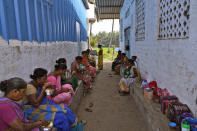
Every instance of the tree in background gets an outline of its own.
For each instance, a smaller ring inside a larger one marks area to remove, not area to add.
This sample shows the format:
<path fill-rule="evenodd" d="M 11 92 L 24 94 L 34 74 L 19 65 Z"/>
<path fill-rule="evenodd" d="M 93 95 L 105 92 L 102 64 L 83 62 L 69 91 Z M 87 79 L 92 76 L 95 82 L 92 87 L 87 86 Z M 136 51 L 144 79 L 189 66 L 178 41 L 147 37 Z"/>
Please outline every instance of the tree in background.
<path fill-rule="evenodd" d="M 97 42 L 99 41 L 99 38 L 97 36 L 93 37 L 91 35 L 90 39 L 90 43 L 92 47 L 95 47 Z"/>
<path fill-rule="evenodd" d="M 96 45 L 96 43 L 100 43 L 101 44 L 105 47 L 108 47 L 110 43 L 111 33 L 104 32 L 100 32 L 97 34 L 92 36 L 92 38 L 90 38 L 90 42 L 92 47 L 95 47 Z M 119 47 L 119 32 L 114 32 L 113 35 L 112 45 L 116 45 L 114 46 Z"/>

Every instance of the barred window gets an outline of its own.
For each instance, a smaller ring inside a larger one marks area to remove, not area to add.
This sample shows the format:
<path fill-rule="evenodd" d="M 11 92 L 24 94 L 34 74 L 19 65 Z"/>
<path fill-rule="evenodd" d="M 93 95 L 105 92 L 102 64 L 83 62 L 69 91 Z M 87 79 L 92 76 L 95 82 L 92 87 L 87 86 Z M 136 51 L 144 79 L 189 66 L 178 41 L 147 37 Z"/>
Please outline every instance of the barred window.
<path fill-rule="evenodd" d="M 145 5 L 144 0 L 136 0 L 136 41 L 141 41 L 145 40 Z"/>
<path fill-rule="evenodd" d="M 160 0 L 160 17 L 159 34 L 159 38 L 162 39 L 178 39 L 189 38 L 189 26 L 190 20 L 189 22 L 190 17 L 189 13 L 190 7 L 190 0 Z"/>

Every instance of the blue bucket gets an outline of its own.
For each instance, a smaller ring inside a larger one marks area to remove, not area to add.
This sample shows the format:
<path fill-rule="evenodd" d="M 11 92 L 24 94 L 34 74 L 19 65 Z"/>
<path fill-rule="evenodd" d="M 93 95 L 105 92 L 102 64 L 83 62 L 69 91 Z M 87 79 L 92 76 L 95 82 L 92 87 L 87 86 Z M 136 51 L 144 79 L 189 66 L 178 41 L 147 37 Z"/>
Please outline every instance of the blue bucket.
<path fill-rule="evenodd" d="M 188 118 L 183 119 L 188 122 L 191 126 L 191 131 L 197 131 L 197 118 L 192 118 L 188 117 Z"/>

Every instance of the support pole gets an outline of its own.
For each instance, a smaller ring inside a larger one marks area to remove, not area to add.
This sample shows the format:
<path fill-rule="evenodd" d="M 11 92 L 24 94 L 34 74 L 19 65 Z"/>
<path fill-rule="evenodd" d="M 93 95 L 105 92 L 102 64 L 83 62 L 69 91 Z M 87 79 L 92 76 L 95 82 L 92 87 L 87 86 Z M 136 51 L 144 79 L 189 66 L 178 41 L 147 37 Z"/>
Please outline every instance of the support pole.
<path fill-rule="evenodd" d="M 90 33 L 88 45 L 88 49 L 90 49 L 91 45 L 90 41 L 91 43 L 92 31 L 92 24 L 94 23 L 91 23 L 90 26 Z"/>
<path fill-rule="evenodd" d="M 114 25 L 114 20 L 113 18 L 112 25 L 112 31 L 111 36 L 110 43 L 108 47 L 108 53 L 110 53 L 110 48 L 112 43 L 113 37 Z"/>

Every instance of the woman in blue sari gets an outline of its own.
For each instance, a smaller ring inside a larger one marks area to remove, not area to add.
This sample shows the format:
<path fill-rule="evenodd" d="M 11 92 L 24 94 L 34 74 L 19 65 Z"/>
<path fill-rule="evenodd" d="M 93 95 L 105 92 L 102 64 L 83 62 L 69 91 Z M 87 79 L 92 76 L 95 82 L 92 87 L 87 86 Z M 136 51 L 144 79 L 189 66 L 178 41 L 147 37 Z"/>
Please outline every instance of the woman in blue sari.
<path fill-rule="evenodd" d="M 26 117 L 27 118 L 31 120 L 44 119 L 50 121 L 52 124 L 53 122 L 53 127 L 57 128 L 58 131 L 72 131 L 72 126 L 73 128 L 76 124 L 77 119 L 74 113 L 67 107 L 63 105 L 59 105 L 54 103 L 46 98 L 46 93 L 45 95 L 46 89 L 50 87 L 50 83 L 46 83 L 47 77 L 47 70 L 40 68 L 38 68 L 34 70 L 34 74 L 29 76 L 33 79 L 32 80 L 27 86 L 26 93 L 25 91 L 25 96 L 23 100 L 24 105 L 23 107 L 24 113 Z M 57 93 L 52 95 L 55 95 L 53 96 L 58 95 L 58 93 L 67 92 L 67 90 L 62 90 L 59 92 L 55 92 Z"/>

